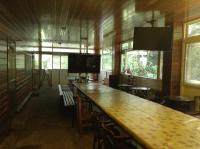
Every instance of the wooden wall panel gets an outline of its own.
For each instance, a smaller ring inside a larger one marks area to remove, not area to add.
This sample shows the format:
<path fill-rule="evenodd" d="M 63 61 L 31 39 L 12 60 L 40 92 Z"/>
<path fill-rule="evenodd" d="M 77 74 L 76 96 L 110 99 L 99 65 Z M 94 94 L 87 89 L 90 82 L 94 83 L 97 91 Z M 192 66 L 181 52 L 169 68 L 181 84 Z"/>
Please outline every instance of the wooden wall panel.
<path fill-rule="evenodd" d="M 163 95 L 165 96 L 170 95 L 179 96 L 180 94 L 181 73 L 182 52 L 182 48 L 183 30 L 183 22 L 179 20 L 181 19 L 176 19 L 176 17 L 174 17 L 173 20 L 168 20 L 167 18 L 167 24 L 173 27 L 173 43 L 171 51 L 167 52 L 164 53 L 163 70 Z M 181 16 L 179 15 L 178 15 L 179 17 Z M 183 16 L 182 17 L 183 19 Z"/>
<path fill-rule="evenodd" d="M 32 63 L 32 56 L 28 55 L 27 56 L 26 54 L 25 59 L 21 59 L 25 62 L 21 62 L 24 63 L 24 68 L 17 68 L 16 71 L 16 101 L 17 107 L 21 106 L 21 105 L 26 97 L 32 92 L 32 65 L 29 63 Z"/>
<path fill-rule="evenodd" d="M 6 42 L 3 42 L 1 46 L 0 44 L 0 135 L 6 130 L 8 129 L 9 125 L 9 113 L 10 105 L 8 96 L 7 87 L 7 74 L 8 76 L 7 67 L 7 49 Z"/>
<path fill-rule="evenodd" d="M 31 93 L 32 89 L 32 75 L 26 74 L 27 73 L 23 70 L 17 70 L 16 73 L 17 74 L 16 79 L 16 96 L 17 106 L 19 106 L 27 96 Z"/>

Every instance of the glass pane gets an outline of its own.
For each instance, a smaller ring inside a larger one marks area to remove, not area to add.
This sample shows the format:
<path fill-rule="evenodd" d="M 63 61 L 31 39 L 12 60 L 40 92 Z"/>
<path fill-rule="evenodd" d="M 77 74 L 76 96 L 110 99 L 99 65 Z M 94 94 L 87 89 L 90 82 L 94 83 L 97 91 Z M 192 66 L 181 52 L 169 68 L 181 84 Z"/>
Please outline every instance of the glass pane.
<path fill-rule="evenodd" d="M 34 54 L 34 69 L 39 69 L 39 55 L 38 54 Z"/>
<path fill-rule="evenodd" d="M 188 35 L 189 37 L 193 36 L 200 35 L 200 22 L 196 22 L 198 23 L 189 24 L 188 27 Z"/>
<path fill-rule="evenodd" d="M 125 43 L 123 43 L 122 46 L 122 50 L 125 50 L 129 48 L 129 43 L 127 42 Z"/>
<path fill-rule="evenodd" d="M 112 55 L 110 54 L 106 54 L 102 55 L 101 59 L 102 57 L 102 70 L 110 70 L 108 71 L 112 70 Z"/>
<path fill-rule="evenodd" d="M 53 69 L 60 69 L 60 56 L 53 56 Z"/>
<path fill-rule="evenodd" d="M 61 56 L 61 69 L 68 69 L 68 56 Z"/>
<path fill-rule="evenodd" d="M 186 74 L 185 78 L 186 82 L 197 84 L 200 84 L 200 62 L 199 64 L 200 60 L 200 43 L 191 43 L 186 46 Z"/>
<path fill-rule="evenodd" d="M 19 69 L 24 69 L 25 67 L 25 55 L 23 54 L 17 54 L 16 57 L 16 68 Z"/>
<path fill-rule="evenodd" d="M 163 75 L 163 56 L 164 54 L 165 53 L 161 52 L 160 57 L 160 74 L 159 79 L 162 79 Z"/>
<path fill-rule="evenodd" d="M 54 47 L 53 52 L 62 52 L 75 53 L 79 53 L 80 51 L 80 49 L 71 49 L 59 48 L 55 48 Z"/>
<path fill-rule="evenodd" d="M 52 48 L 42 48 L 42 51 L 45 52 L 52 52 Z"/>
<path fill-rule="evenodd" d="M 126 63 L 126 59 L 125 54 L 121 54 L 121 72 L 124 72 L 126 67 L 125 65 Z"/>
<path fill-rule="evenodd" d="M 52 69 L 52 55 L 44 55 L 43 53 L 42 58 L 42 69 Z"/>
<path fill-rule="evenodd" d="M 158 52 L 154 51 L 129 51 L 131 52 L 127 52 L 127 65 L 125 71 L 128 70 L 130 70 L 132 73 L 132 75 L 142 77 L 154 79 L 157 79 L 157 75 L 158 67 L 157 62 L 158 64 Z"/>

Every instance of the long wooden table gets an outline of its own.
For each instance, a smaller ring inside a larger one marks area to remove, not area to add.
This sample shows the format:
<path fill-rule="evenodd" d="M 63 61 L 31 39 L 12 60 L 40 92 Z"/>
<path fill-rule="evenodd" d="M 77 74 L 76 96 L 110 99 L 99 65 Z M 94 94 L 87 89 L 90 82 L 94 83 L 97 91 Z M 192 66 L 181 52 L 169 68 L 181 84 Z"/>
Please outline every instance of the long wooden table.
<path fill-rule="evenodd" d="M 158 104 L 141 98 L 103 85 L 92 83 L 89 84 L 74 84 L 78 89 L 87 96 L 107 114 L 114 120 L 124 129 L 135 139 L 145 147 L 155 149 L 200 149 L 200 120 L 198 119 L 180 112 Z"/>

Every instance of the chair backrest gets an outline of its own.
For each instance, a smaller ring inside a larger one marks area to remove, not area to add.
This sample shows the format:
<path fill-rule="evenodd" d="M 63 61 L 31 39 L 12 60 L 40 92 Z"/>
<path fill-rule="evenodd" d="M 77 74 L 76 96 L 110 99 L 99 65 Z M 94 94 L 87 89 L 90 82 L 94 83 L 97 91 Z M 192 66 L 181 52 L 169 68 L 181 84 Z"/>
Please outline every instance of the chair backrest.
<path fill-rule="evenodd" d="M 84 122 L 89 122 L 92 110 L 92 109 L 91 105 L 92 106 L 90 101 L 87 99 L 82 98 L 78 95 L 77 97 L 76 95 L 76 104 L 77 120 L 80 134 L 81 132 L 82 134 L 82 127 L 84 127 Z"/>
<path fill-rule="evenodd" d="M 199 113 L 200 111 L 200 96 L 194 96 L 194 101 L 195 105 L 194 110 L 195 113 Z"/>

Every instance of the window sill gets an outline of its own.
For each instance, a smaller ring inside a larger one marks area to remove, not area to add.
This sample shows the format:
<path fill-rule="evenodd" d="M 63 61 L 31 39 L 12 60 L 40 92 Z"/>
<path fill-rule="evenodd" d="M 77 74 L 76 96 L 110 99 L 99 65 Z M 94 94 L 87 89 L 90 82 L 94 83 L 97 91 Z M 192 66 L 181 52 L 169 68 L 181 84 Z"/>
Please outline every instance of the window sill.
<path fill-rule="evenodd" d="M 191 87 L 200 88 L 200 82 L 198 85 L 197 83 L 195 84 L 196 83 L 185 82 L 184 81 L 183 86 L 187 86 Z"/>

